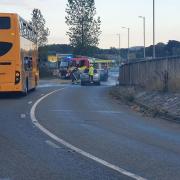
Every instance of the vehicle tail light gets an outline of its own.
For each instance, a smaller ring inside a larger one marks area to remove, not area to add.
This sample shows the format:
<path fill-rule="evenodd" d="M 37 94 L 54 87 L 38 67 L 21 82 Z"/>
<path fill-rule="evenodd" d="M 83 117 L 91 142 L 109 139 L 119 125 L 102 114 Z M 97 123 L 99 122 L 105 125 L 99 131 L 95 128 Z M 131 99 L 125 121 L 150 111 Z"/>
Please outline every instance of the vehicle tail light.
<path fill-rule="evenodd" d="M 15 84 L 18 84 L 20 81 L 20 73 L 21 72 L 17 71 L 15 73 Z"/>

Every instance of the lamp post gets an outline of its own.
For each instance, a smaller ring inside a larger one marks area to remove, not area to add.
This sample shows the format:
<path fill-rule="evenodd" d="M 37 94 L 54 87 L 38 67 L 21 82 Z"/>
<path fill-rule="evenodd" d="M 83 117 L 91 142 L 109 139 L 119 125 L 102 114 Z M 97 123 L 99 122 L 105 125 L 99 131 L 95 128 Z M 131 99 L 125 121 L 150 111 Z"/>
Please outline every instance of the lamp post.
<path fill-rule="evenodd" d="M 146 57 L 146 48 L 145 50 L 146 46 L 146 32 L 145 34 L 146 29 L 145 28 L 146 20 L 144 16 L 139 16 L 139 18 L 143 19 L 143 29 L 144 43 L 144 60 Z"/>
<path fill-rule="evenodd" d="M 116 35 L 119 37 L 119 64 L 120 66 L 121 56 L 121 34 L 120 33 Z"/>
<path fill-rule="evenodd" d="M 128 27 L 121 27 L 121 28 L 129 30 L 128 31 L 128 50 L 127 59 L 129 62 L 129 53 L 130 41 L 129 43 L 130 39 L 130 28 Z"/>
<path fill-rule="evenodd" d="M 153 58 L 157 57 L 156 56 L 155 47 L 155 0 L 153 0 Z"/>

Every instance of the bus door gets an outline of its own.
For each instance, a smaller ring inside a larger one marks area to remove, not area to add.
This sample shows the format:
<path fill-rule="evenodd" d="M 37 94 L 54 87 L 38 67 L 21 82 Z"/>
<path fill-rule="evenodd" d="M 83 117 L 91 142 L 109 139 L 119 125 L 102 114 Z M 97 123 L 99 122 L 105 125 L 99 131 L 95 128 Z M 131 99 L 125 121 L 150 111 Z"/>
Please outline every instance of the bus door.
<path fill-rule="evenodd" d="M 33 64 L 32 57 L 28 56 L 25 56 L 23 59 L 24 63 L 22 64 L 24 64 L 25 76 L 25 80 L 28 80 L 27 84 L 28 82 L 28 87 L 30 88 L 34 87 L 34 83 L 33 70 Z"/>

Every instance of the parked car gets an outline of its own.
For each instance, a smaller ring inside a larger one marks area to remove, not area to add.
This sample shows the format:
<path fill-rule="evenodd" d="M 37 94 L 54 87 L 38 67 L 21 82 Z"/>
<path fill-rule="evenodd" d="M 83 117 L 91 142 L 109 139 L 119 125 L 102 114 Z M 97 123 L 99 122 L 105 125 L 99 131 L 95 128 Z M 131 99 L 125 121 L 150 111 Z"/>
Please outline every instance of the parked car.
<path fill-rule="evenodd" d="M 83 73 L 82 72 L 80 76 L 81 84 L 82 85 L 90 84 L 91 83 L 90 80 L 89 76 L 88 72 L 89 74 L 89 69 L 85 69 Z M 100 85 L 100 74 L 95 68 L 94 73 L 93 80 L 93 84 Z"/>
<path fill-rule="evenodd" d="M 108 69 L 98 69 L 97 71 L 99 72 L 100 76 L 100 80 L 103 81 L 107 81 L 108 79 Z"/>

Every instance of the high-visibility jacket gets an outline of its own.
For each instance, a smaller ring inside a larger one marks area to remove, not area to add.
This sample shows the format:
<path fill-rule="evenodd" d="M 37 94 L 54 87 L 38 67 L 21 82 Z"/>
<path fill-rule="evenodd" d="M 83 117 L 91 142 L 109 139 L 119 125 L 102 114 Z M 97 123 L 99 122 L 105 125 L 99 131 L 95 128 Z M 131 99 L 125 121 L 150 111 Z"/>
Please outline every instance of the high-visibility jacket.
<path fill-rule="evenodd" d="M 89 74 L 90 76 L 94 76 L 94 67 L 92 65 L 89 69 Z"/>
<path fill-rule="evenodd" d="M 83 67 L 78 68 L 81 73 L 85 71 L 84 70 L 88 67 L 84 66 L 81 66 Z"/>

